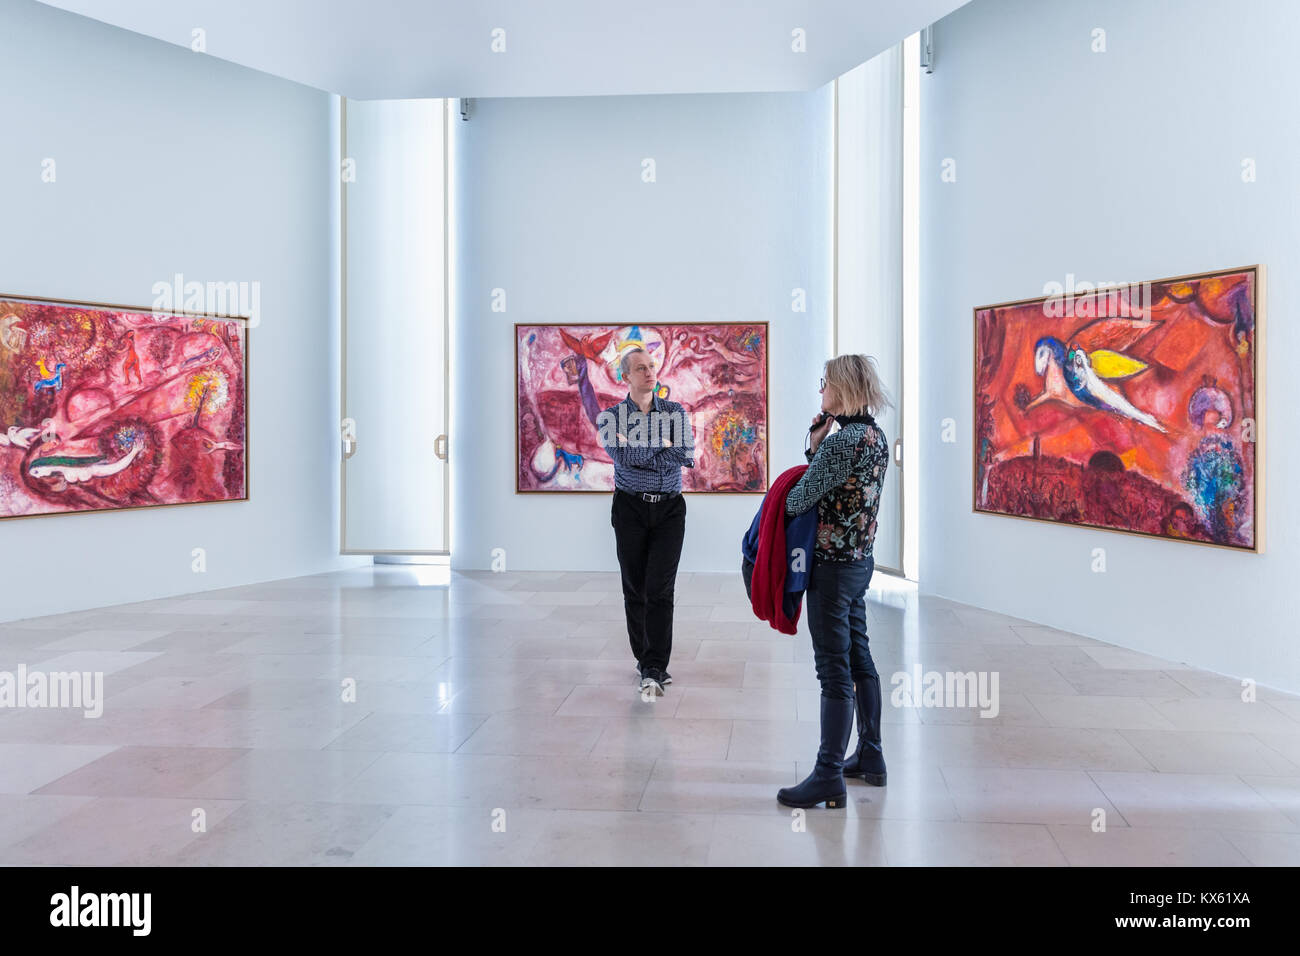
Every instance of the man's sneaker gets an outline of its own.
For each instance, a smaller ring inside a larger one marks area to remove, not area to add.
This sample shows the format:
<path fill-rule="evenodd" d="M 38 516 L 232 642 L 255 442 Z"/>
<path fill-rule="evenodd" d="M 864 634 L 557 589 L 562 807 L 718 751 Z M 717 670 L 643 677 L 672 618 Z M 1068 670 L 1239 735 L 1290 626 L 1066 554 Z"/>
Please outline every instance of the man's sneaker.
<path fill-rule="evenodd" d="M 643 698 L 650 696 L 661 697 L 664 695 L 664 690 L 660 672 L 655 671 L 653 668 L 643 671 L 639 689 Z"/>
<path fill-rule="evenodd" d="M 661 683 L 665 686 L 669 685 L 673 682 L 670 674 L 666 670 L 663 671 Z M 639 662 L 636 669 L 639 678 L 643 676 L 642 666 Z"/>

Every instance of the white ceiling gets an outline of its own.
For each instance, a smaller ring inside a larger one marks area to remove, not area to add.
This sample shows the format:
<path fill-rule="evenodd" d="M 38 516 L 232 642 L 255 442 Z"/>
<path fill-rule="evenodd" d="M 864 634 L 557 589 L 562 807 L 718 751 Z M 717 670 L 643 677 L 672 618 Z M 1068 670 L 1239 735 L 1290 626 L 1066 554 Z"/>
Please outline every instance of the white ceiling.
<path fill-rule="evenodd" d="M 47 4 L 190 49 L 194 28 L 205 30 L 206 54 L 355 99 L 447 97 L 491 97 L 809 90 L 820 86 L 964 4 L 967 0 L 510 0 L 40 0 Z M 492 53 L 492 30 L 505 29 L 505 53 Z M 792 52 L 792 30 L 805 30 L 806 53 Z"/>

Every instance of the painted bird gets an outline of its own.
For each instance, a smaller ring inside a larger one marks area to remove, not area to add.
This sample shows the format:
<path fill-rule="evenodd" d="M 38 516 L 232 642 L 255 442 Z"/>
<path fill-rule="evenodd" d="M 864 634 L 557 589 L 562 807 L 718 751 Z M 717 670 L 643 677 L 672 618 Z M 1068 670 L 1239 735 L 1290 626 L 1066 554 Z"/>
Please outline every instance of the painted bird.
<path fill-rule="evenodd" d="M 578 389 L 583 409 L 594 428 L 601 409 L 589 378 L 587 361 L 600 361 L 600 356 L 617 330 L 611 330 L 601 335 L 584 335 L 579 339 L 561 328 L 559 332 L 562 340 L 567 347 L 572 349 L 577 359 Z"/>
<path fill-rule="evenodd" d="M 1067 384 L 1074 395 L 1087 404 L 1104 411 L 1112 411 L 1148 426 L 1162 433 L 1167 431 L 1152 415 L 1135 407 L 1117 390 L 1108 385 L 1103 379 L 1123 379 L 1137 374 L 1149 367 L 1144 363 L 1121 355 L 1125 363 L 1113 363 L 1106 359 L 1097 364 L 1093 356 L 1076 347 L 1070 349 L 1067 354 L 1064 371 Z M 1125 372 L 1131 366 L 1127 363 L 1137 364 L 1138 368 Z"/>
<path fill-rule="evenodd" d="M 38 370 L 42 378 L 34 384 L 34 392 L 38 392 L 44 388 L 53 391 L 59 391 L 63 385 L 62 371 L 66 368 L 66 364 L 62 362 L 57 363 L 54 371 L 50 372 L 46 367 L 43 360 L 38 360 Z"/>
<path fill-rule="evenodd" d="M 579 338 L 572 335 L 561 328 L 560 333 L 563 343 L 579 356 L 588 359 L 598 359 L 617 330 L 612 330 L 599 336 L 584 335 Z"/>
<path fill-rule="evenodd" d="M 24 449 L 30 448 L 32 442 L 40 433 L 40 429 L 33 427 L 16 426 L 11 426 L 5 431 L 0 431 L 0 448 L 11 446 Z"/>
<path fill-rule="evenodd" d="M 1123 351 L 1163 322 L 1142 318 L 1099 318 L 1072 333 L 1068 346 L 1052 336 L 1040 338 L 1035 346 L 1035 372 L 1044 377 L 1044 391 L 1026 406 L 1026 410 L 1044 401 L 1055 400 L 1077 407 L 1085 406 L 1116 413 L 1164 433 L 1166 429 L 1150 414 L 1137 408 L 1119 391 L 1106 382 L 1127 380 L 1148 369 L 1149 364 L 1127 354 Z"/>

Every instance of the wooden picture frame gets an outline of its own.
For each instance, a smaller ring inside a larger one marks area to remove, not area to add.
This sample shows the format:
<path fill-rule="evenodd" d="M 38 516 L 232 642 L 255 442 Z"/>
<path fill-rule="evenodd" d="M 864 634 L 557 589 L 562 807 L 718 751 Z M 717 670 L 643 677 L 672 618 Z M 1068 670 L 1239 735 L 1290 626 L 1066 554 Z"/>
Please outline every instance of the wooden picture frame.
<path fill-rule="evenodd" d="M 671 369 L 665 380 L 671 401 L 680 401 L 693 418 L 697 468 L 683 470 L 683 493 L 764 494 L 770 485 L 769 412 L 769 368 L 770 330 L 768 322 L 718 322 L 615 324 L 550 323 L 515 323 L 515 489 L 517 494 L 608 493 L 613 491 L 612 464 L 595 441 L 596 431 L 584 413 L 582 389 L 591 389 L 585 400 L 604 408 L 622 399 L 628 391 L 609 372 L 611 360 L 641 342 L 661 367 L 666 357 Z M 522 387 L 525 374 L 552 384 L 545 411 L 539 410 L 535 397 Z M 543 351 L 550 366 L 540 374 L 526 360 L 525 347 Z M 573 477 L 574 465 L 579 472 L 593 463 L 601 466 L 598 487 L 594 478 Z M 594 382 L 585 367 L 587 362 L 599 362 L 604 368 Z M 555 448 L 555 471 L 543 446 L 549 440 Z M 673 393 L 673 369 L 679 370 L 683 390 Z M 546 344 L 526 338 L 539 329 L 548 337 Z M 762 396 L 744 386 L 756 375 Z M 759 350 L 750 370 L 743 357 Z M 756 450 L 762 457 L 761 470 L 751 460 Z M 566 334 L 571 345 L 557 345 Z M 725 428 L 726 440 L 714 441 Z M 532 466 L 545 457 L 543 469 Z M 564 436 L 557 444 L 550 433 Z M 725 423 L 713 427 L 725 413 Z M 564 351 L 567 357 L 553 362 Z"/>
<path fill-rule="evenodd" d="M 972 511 L 1261 553 L 1264 545 L 1265 268 L 1257 265 L 1077 290 L 977 307 L 973 310 Z M 1132 299 L 1146 293 L 1145 316 Z"/>
<path fill-rule="evenodd" d="M 0 520 L 249 500 L 249 318 L 239 316 L 0 293 L 0 516 Z"/>

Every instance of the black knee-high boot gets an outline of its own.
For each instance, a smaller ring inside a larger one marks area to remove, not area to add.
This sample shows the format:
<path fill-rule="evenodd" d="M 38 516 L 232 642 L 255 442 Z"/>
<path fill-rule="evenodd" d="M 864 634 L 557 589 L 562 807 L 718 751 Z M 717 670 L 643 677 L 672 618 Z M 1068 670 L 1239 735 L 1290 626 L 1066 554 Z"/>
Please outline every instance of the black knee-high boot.
<path fill-rule="evenodd" d="M 863 777 L 867 783 L 877 786 L 886 786 L 886 766 L 883 756 L 880 734 L 882 702 L 880 685 L 878 676 L 869 676 L 855 680 L 855 693 L 858 741 L 856 751 L 846 755 L 843 773 L 847 777 Z"/>
<path fill-rule="evenodd" d="M 778 801 L 788 807 L 809 808 L 825 802 L 827 809 L 844 808 L 846 801 L 846 790 L 842 772 L 843 758 L 852 728 L 854 704 L 852 700 L 829 698 L 822 695 L 820 712 L 821 726 L 821 744 L 813 771 L 805 780 L 796 786 L 778 790 Z"/>

